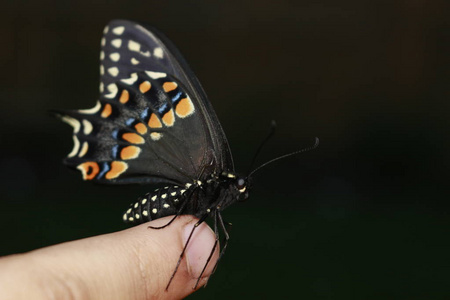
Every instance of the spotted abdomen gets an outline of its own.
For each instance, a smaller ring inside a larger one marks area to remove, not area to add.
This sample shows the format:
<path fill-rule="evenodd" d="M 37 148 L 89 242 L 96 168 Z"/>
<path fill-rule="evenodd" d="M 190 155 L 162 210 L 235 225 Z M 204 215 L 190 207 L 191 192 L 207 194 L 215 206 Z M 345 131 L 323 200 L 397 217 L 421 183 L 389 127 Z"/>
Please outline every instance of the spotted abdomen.
<path fill-rule="evenodd" d="M 137 202 L 131 204 L 129 209 L 123 214 L 123 219 L 126 223 L 133 224 L 138 224 L 146 222 L 170 215 L 175 215 L 178 211 L 185 198 L 187 188 L 174 185 L 157 189 L 139 198 Z"/>

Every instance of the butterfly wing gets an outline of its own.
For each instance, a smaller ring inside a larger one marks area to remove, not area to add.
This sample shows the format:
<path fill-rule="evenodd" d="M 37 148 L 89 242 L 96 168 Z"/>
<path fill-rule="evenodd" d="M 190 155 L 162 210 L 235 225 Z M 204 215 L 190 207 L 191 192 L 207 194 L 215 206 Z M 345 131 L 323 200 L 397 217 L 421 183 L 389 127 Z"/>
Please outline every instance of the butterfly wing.
<path fill-rule="evenodd" d="M 59 112 L 60 118 L 74 127 L 74 148 L 65 160 L 66 164 L 81 171 L 84 179 L 104 183 L 145 183 L 164 182 L 185 183 L 214 172 L 234 171 L 232 159 L 227 140 L 213 109 L 197 79 L 177 50 L 164 36 L 151 27 L 123 20 L 116 20 L 109 23 L 102 37 L 100 99 L 93 109 Z"/>

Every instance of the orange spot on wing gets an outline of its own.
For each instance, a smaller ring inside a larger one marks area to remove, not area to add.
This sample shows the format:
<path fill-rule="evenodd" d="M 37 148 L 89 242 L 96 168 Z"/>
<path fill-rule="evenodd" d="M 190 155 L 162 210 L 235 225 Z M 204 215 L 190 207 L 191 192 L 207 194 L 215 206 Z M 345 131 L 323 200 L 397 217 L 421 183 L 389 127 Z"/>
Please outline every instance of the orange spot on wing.
<path fill-rule="evenodd" d="M 134 146 L 128 146 L 122 149 L 120 155 L 121 159 L 125 160 L 129 159 L 133 159 L 138 157 L 141 151 L 142 150 L 138 147 Z"/>
<path fill-rule="evenodd" d="M 129 100 L 129 92 L 127 90 L 123 90 L 119 99 L 120 103 L 124 104 L 128 102 Z"/>
<path fill-rule="evenodd" d="M 162 126 L 161 122 L 160 121 L 157 116 L 153 113 L 152 113 L 148 122 L 148 126 L 151 128 L 161 128 Z"/>
<path fill-rule="evenodd" d="M 162 118 L 163 121 L 166 126 L 172 126 L 174 123 L 175 119 L 174 114 L 172 109 L 168 111 Z"/>
<path fill-rule="evenodd" d="M 138 133 L 142 134 L 146 134 L 147 132 L 147 127 L 146 125 L 142 123 L 139 123 L 135 125 L 135 128 Z"/>
<path fill-rule="evenodd" d="M 124 162 L 118 161 L 114 161 L 112 162 L 111 163 L 111 169 L 105 174 L 105 178 L 108 179 L 112 179 L 116 178 L 126 171 L 128 167 L 128 164 Z"/>
<path fill-rule="evenodd" d="M 169 92 L 175 90 L 177 87 L 178 86 L 177 83 L 173 82 L 166 82 L 163 84 L 163 88 L 165 92 Z"/>
<path fill-rule="evenodd" d="M 192 114 L 194 111 L 195 110 L 193 105 L 190 99 L 188 98 L 184 98 L 180 100 L 175 109 L 176 113 L 178 117 L 183 118 L 188 116 Z"/>
<path fill-rule="evenodd" d="M 151 86 L 151 83 L 149 81 L 145 81 L 140 84 L 139 89 L 141 93 L 145 93 L 150 90 Z"/>
<path fill-rule="evenodd" d="M 123 139 L 133 144 L 144 144 L 145 142 L 144 138 L 137 134 L 133 133 L 124 133 L 122 136 Z"/>
<path fill-rule="evenodd" d="M 110 104 L 105 104 L 105 105 L 101 114 L 101 117 L 106 118 L 110 116 L 112 112 L 112 108 Z"/>
<path fill-rule="evenodd" d="M 94 179 L 97 174 L 99 173 L 100 169 L 98 163 L 94 162 L 86 162 L 77 166 L 77 170 L 78 169 L 82 172 L 82 176 L 84 180 L 90 180 Z"/>

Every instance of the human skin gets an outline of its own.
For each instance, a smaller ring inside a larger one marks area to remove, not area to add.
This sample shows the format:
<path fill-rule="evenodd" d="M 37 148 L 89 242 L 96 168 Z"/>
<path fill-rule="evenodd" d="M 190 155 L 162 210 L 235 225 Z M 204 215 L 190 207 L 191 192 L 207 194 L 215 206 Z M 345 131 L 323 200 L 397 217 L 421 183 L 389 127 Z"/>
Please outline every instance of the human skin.
<path fill-rule="evenodd" d="M 21 254 L 10 255 L 0 258 L 0 291 L 2 299 L 168 299 L 181 299 L 195 291 L 194 287 L 214 244 L 215 235 L 204 222 L 196 229 L 177 272 L 167 291 L 166 286 L 173 272 L 186 240 L 194 225 L 199 220 L 191 216 L 180 216 L 169 226 L 163 229 L 149 229 L 148 226 L 162 226 L 173 218 L 169 216 L 122 231 L 88 238 L 56 245 Z M 218 258 L 217 248 L 201 280 L 197 289 L 206 283 Z"/>

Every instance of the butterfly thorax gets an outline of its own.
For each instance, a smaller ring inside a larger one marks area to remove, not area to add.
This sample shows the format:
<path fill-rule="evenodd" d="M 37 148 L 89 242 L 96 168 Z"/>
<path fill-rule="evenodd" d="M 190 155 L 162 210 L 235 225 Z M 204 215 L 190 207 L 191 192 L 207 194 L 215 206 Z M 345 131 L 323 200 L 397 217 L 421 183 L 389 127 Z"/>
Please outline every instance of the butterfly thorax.
<path fill-rule="evenodd" d="M 131 204 L 129 208 L 123 215 L 123 220 L 128 223 L 134 224 L 138 224 L 171 215 L 182 214 L 187 214 L 194 215 L 199 218 L 216 210 L 221 211 L 235 202 L 244 200 L 248 198 L 248 194 L 247 181 L 231 173 L 223 173 L 218 175 L 213 172 L 206 180 L 202 181 L 196 180 L 191 183 L 183 185 L 168 185 L 154 190 L 139 198 L 135 203 Z"/>

